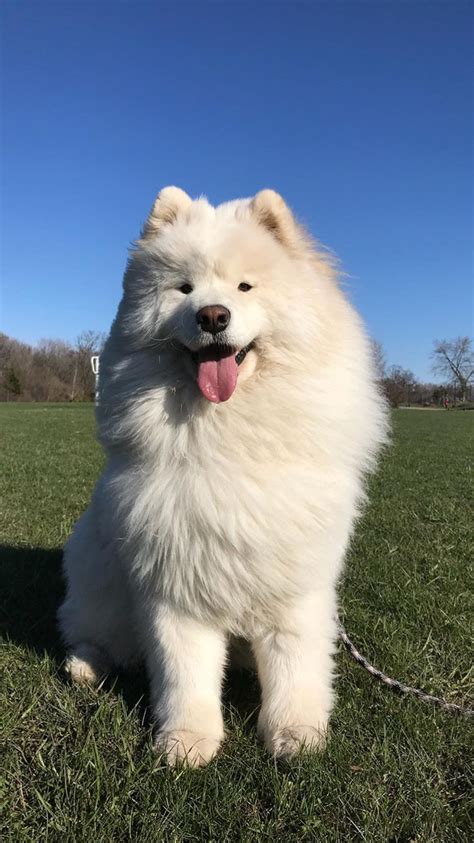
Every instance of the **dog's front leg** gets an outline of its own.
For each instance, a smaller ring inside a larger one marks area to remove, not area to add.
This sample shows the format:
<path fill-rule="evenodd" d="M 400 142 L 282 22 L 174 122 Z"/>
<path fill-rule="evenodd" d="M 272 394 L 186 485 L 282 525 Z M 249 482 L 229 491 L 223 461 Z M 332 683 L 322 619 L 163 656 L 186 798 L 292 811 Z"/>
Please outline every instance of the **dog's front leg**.
<path fill-rule="evenodd" d="M 224 731 L 220 697 L 226 647 L 224 634 L 218 630 L 197 621 L 163 603 L 153 613 L 152 631 L 147 642 L 147 661 L 150 678 L 153 709 L 159 726 L 156 742 L 156 751 L 163 752 L 170 764 L 186 763 L 192 766 L 201 766 L 210 761 L 217 751 L 224 736 Z"/>
<path fill-rule="evenodd" d="M 332 654 L 336 632 L 334 617 L 334 592 L 326 590 L 309 595 L 294 604 L 282 616 L 277 626 L 254 639 L 252 644 L 257 663 L 262 693 L 262 703 L 258 726 L 267 747 L 273 755 L 279 757 L 292 755 L 302 748 L 314 751 L 323 748 L 333 697 L 331 678 L 332 670 Z"/>

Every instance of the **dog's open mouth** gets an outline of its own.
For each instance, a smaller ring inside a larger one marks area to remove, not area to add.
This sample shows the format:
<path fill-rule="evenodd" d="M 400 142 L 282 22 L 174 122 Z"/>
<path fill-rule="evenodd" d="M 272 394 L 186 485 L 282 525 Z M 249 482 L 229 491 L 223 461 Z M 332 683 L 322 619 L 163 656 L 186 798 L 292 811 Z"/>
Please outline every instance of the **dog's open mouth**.
<path fill-rule="evenodd" d="M 231 397 L 236 387 L 238 375 L 238 369 L 244 360 L 248 352 L 255 346 L 253 342 L 239 350 L 226 345 L 214 344 L 205 347 L 195 352 L 190 352 L 191 356 L 197 367 L 197 381 L 199 388 L 206 399 L 214 403 L 226 401 Z"/>

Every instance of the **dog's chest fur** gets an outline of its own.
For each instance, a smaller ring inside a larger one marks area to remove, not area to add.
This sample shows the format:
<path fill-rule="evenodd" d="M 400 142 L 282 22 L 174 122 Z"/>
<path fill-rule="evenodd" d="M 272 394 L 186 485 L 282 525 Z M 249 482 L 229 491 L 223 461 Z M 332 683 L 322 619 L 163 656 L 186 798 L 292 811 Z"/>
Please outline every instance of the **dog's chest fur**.
<path fill-rule="evenodd" d="M 310 557 L 330 515 L 331 490 L 328 486 L 326 471 L 316 465 L 317 454 L 294 435 L 290 419 L 280 416 L 280 435 L 270 437 L 257 407 L 250 411 L 247 403 L 247 412 L 214 410 L 190 417 L 177 424 L 156 410 L 156 436 L 150 436 L 146 459 L 110 465 L 111 488 L 117 499 L 119 520 L 117 533 L 128 538 L 122 549 L 134 575 L 156 588 L 170 600 L 195 612 L 222 618 L 228 626 L 232 619 L 255 616 L 277 611 L 279 605 L 306 588 Z"/>

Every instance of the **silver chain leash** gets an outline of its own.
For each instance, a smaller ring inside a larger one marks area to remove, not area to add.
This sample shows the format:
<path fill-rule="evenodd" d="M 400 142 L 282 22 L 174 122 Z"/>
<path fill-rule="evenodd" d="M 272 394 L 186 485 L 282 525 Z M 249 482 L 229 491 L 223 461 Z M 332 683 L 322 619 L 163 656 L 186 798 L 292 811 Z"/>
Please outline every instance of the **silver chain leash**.
<path fill-rule="evenodd" d="M 474 709 L 468 708 L 454 703 L 450 703 L 443 699 L 427 693 L 420 689 L 406 685 L 401 682 L 390 677 L 372 665 L 357 649 L 338 620 L 339 637 L 345 647 L 354 660 L 363 667 L 376 679 L 384 684 L 395 692 L 402 694 L 410 694 L 415 696 L 421 701 L 427 704 L 432 704 L 436 705 L 452 715 L 466 717 L 470 718 L 474 716 Z"/>

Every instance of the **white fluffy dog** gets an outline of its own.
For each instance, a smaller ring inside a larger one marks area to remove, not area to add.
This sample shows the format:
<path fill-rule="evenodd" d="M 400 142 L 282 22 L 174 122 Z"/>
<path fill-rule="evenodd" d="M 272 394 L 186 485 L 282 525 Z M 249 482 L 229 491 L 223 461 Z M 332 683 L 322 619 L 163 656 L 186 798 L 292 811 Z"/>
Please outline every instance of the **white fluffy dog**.
<path fill-rule="evenodd" d="M 157 747 L 170 761 L 201 765 L 213 758 L 225 736 L 220 695 L 227 650 L 236 638 L 249 642 L 263 691 L 258 727 L 269 750 L 276 756 L 292 755 L 300 748 L 316 749 L 322 745 L 333 701 L 332 656 L 336 634 L 336 585 L 363 494 L 364 474 L 372 468 L 386 429 L 386 410 L 376 388 L 368 340 L 359 319 L 338 286 L 331 260 L 312 243 L 279 195 L 270 190 L 214 208 L 203 198 L 194 201 L 179 188 L 169 187 L 160 192 L 125 272 L 123 297 L 101 360 L 99 436 L 109 459 L 88 507 L 66 545 L 64 563 L 68 594 L 59 614 L 62 635 L 69 649 L 69 670 L 76 681 L 95 682 L 111 668 L 145 658 L 150 678 L 153 712 L 158 722 Z"/>

